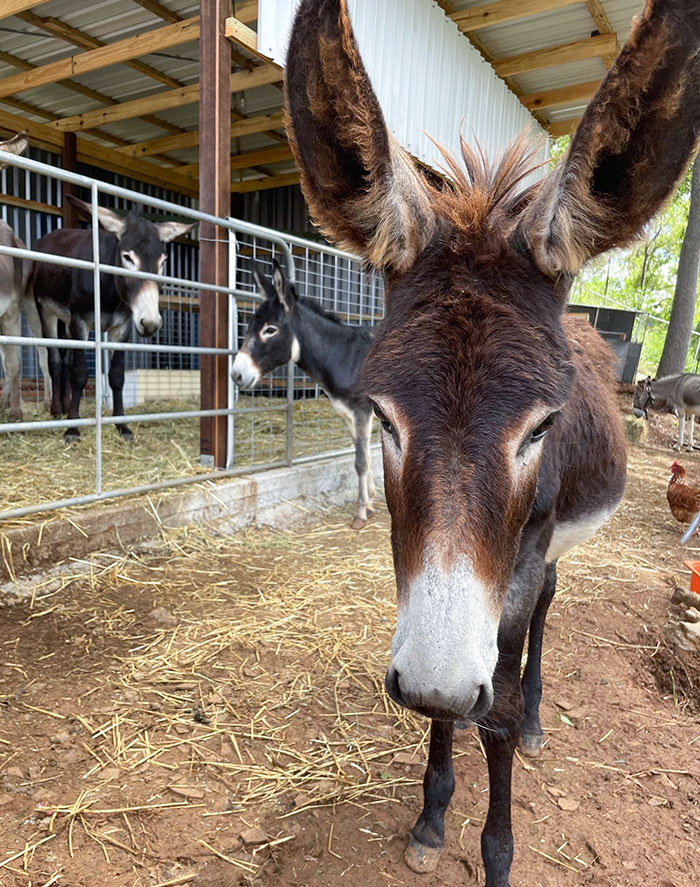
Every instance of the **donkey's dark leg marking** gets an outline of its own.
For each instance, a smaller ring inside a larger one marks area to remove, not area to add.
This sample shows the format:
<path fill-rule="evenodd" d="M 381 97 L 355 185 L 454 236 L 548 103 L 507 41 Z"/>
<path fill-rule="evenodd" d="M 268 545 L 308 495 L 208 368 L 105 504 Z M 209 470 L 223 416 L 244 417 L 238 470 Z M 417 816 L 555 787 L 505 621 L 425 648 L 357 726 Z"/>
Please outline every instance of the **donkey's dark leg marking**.
<path fill-rule="evenodd" d="M 429 756 L 423 784 L 424 788 L 424 804 L 423 809 L 411 833 L 410 841 L 405 853 L 405 861 L 412 870 L 420 873 L 431 872 L 436 868 L 444 844 L 445 828 L 445 814 L 454 791 L 455 785 L 452 760 L 452 746 L 454 722 L 432 720 L 431 725 Z"/>
<path fill-rule="evenodd" d="M 556 570 L 556 562 L 546 565 L 543 586 L 530 624 L 527 662 L 522 681 L 525 708 L 524 721 L 519 744 L 521 751 L 530 756 L 538 755 L 541 746 L 543 734 L 539 714 L 539 708 L 542 696 L 541 663 L 542 646 L 545 623 L 549 607 L 555 594 L 557 577 Z"/>
<path fill-rule="evenodd" d="M 72 349 L 70 364 L 70 384 L 71 394 L 70 407 L 68 411 L 68 418 L 75 419 L 79 418 L 79 411 L 81 398 L 88 379 L 88 373 L 86 351 L 82 349 Z M 74 316 L 70 320 L 69 332 L 71 338 L 85 340 L 88 336 L 88 331 L 85 323 L 81 318 Z M 78 440 L 80 436 L 79 428 L 67 428 L 64 434 L 64 441 L 69 442 Z"/>
<path fill-rule="evenodd" d="M 123 396 L 125 357 L 125 352 L 121 351 L 114 351 L 110 362 L 109 375 L 109 382 L 113 398 L 113 416 L 124 416 Z M 116 428 L 123 440 L 133 440 L 133 435 L 129 427 L 125 424 L 118 424 Z"/>
<path fill-rule="evenodd" d="M 511 820 L 511 792 L 512 760 L 518 737 L 518 729 L 511 725 L 500 732 L 480 728 L 480 736 L 486 752 L 489 776 L 489 805 L 487 817 L 481 837 L 482 855 L 486 872 L 486 887 L 509 887 L 509 873 L 513 856 L 513 838 Z"/>

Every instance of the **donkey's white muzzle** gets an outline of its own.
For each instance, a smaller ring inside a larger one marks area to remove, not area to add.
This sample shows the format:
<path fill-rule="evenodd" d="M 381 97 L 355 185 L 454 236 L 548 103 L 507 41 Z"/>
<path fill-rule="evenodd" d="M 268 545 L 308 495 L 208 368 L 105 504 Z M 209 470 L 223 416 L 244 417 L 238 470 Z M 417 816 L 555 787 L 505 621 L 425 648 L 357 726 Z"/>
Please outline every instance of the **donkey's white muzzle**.
<path fill-rule="evenodd" d="M 159 289 L 156 281 L 145 281 L 141 287 L 132 305 L 132 313 L 135 326 L 139 335 L 146 337 L 154 335 L 162 326 L 162 320 L 159 310 Z"/>
<path fill-rule="evenodd" d="M 497 641 L 498 619 L 489 605 L 486 590 L 463 557 L 447 571 L 430 562 L 419 575 L 412 580 L 407 591 L 407 603 L 399 609 L 395 638 L 392 645 L 393 659 L 386 677 L 386 689 L 396 702 L 427 716 L 442 719 L 476 720 L 486 714 L 493 702 L 492 678 L 498 657 Z"/>
<path fill-rule="evenodd" d="M 232 371 L 232 377 L 235 384 L 242 390 L 247 390 L 253 388 L 259 380 L 261 375 L 258 367 L 247 352 L 241 350 L 237 354 L 233 362 Z"/>

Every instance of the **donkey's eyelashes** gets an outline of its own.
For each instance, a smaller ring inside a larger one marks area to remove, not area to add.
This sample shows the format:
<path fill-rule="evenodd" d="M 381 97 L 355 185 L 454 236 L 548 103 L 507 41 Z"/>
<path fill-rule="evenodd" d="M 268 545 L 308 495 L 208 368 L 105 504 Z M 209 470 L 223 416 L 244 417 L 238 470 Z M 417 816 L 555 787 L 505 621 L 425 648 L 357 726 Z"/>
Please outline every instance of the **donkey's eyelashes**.
<path fill-rule="evenodd" d="M 377 404 L 373 402 L 372 405 L 374 415 L 377 417 L 383 430 L 392 437 L 397 447 L 400 446 L 397 432 L 395 428 Z"/>
<path fill-rule="evenodd" d="M 546 434 L 553 426 L 559 413 L 558 410 L 551 413 L 526 435 L 521 444 L 519 451 L 521 453 L 530 445 L 543 439 Z"/>

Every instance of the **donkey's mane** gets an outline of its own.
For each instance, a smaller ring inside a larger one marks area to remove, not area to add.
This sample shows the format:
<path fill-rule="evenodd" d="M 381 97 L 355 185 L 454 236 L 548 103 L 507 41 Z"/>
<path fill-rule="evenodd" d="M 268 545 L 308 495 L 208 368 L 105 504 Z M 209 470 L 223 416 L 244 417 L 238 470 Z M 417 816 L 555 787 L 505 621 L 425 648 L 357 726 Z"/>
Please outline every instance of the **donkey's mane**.
<path fill-rule="evenodd" d="M 449 179 L 439 188 L 432 187 L 432 202 L 437 213 L 452 222 L 457 229 L 466 234 L 480 233 L 507 225 L 523 208 L 533 195 L 538 183 L 520 187 L 524 179 L 541 166 L 543 162 L 535 159 L 540 148 L 534 146 L 524 133 L 511 142 L 497 161 L 491 161 L 478 143 L 476 149 L 472 148 L 460 134 L 461 163 L 447 150 L 436 143 L 444 159 Z"/>
<path fill-rule="evenodd" d="M 340 325 L 344 325 L 342 320 L 336 313 L 326 309 L 317 301 L 309 297 L 302 296 L 298 299 L 304 306 L 310 309 L 320 316 L 330 321 Z"/>

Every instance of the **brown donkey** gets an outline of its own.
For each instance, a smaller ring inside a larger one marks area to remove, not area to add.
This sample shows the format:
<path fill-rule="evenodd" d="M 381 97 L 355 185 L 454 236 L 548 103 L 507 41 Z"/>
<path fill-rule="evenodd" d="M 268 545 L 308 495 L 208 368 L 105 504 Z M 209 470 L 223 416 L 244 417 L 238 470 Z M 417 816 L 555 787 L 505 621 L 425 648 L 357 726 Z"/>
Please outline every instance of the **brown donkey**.
<path fill-rule="evenodd" d="M 392 518 L 392 542 L 398 592 L 398 620 L 386 685 L 394 700 L 432 719 L 429 759 L 424 782 L 424 808 L 412 832 L 405 859 L 416 872 L 433 869 L 444 842 L 444 817 L 454 786 L 450 747 L 456 719 L 476 721 L 487 754 L 490 783 L 489 809 L 481 840 L 488 887 L 508 886 L 513 846 L 510 805 L 512 756 L 518 740 L 530 754 L 540 748 L 540 656 L 545 615 L 555 589 L 557 557 L 602 526 L 621 501 L 625 478 L 625 451 L 617 411 L 609 393 L 610 355 L 592 329 L 561 318 L 573 277 L 589 258 L 631 241 L 670 195 L 693 155 L 700 130 L 700 2 L 696 0 L 649 0 L 626 45 L 585 114 L 563 163 L 535 186 L 522 184 L 533 162 L 523 143 L 513 145 L 493 168 L 464 144 L 465 170 L 448 160 L 454 182 L 439 192 L 428 185 L 388 132 L 354 40 L 345 0 L 302 0 L 293 29 L 287 65 L 287 96 L 291 134 L 306 199 L 321 230 L 387 275 L 387 314 L 364 366 L 363 383 L 382 425 L 386 494 Z M 528 660 L 522 679 L 519 662 L 529 628 Z"/>

